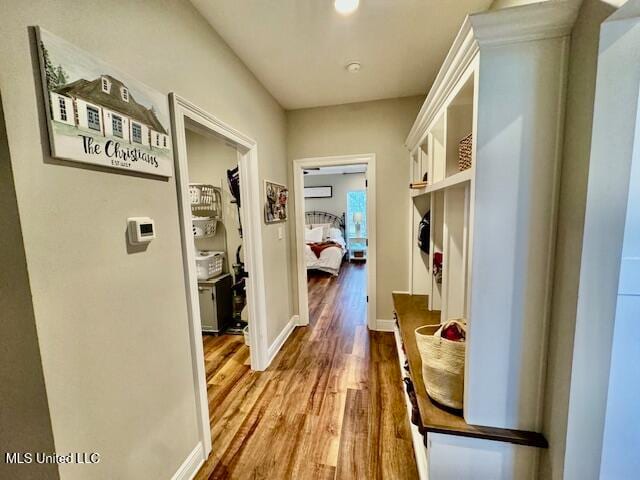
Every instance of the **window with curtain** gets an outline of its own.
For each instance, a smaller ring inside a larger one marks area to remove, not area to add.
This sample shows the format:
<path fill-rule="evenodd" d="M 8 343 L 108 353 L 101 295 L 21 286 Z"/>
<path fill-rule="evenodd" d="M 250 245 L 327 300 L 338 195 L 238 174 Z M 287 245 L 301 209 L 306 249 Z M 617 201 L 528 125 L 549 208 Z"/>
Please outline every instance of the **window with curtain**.
<path fill-rule="evenodd" d="M 357 191 L 351 191 L 347 192 L 347 203 L 346 224 L 347 235 L 350 237 L 367 237 L 366 206 L 366 190 L 359 190 Z"/>

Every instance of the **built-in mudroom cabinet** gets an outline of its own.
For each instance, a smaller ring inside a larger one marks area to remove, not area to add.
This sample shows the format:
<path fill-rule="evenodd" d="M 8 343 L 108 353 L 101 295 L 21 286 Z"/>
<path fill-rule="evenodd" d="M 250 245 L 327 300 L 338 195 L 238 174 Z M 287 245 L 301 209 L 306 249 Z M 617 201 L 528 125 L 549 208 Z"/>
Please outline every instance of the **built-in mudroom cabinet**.
<path fill-rule="evenodd" d="M 568 51 L 571 31 L 580 2 L 557 1 L 541 3 L 472 15 L 465 20 L 407 138 L 411 168 L 411 217 L 410 293 L 394 295 L 400 367 L 404 375 L 408 413 L 412 423 L 413 440 L 421 478 L 433 480 L 537 479 L 539 453 L 548 445 L 541 431 L 548 327 L 552 277 Z M 422 359 L 416 343 L 415 329 L 426 324 L 443 323 L 456 318 L 466 321 L 463 410 L 451 410 L 434 403 L 426 392 L 422 374 Z M 429 246 L 418 247 L 418 239 L 426 226 Z"/>

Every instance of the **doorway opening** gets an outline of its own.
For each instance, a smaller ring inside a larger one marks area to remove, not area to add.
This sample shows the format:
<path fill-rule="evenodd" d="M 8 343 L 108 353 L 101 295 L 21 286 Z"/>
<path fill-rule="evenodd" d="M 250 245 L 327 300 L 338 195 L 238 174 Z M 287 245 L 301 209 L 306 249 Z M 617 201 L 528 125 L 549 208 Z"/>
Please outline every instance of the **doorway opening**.
<path fill-rule="evenodd" d="M 320 312 L 319 307 L 330 297 L 343 303 L 352 315 L 362 308 L 365 322 L 369 329 L 377 330 L 375 283 L 376 260 L 375 253 L 375 154 L 356 155 L 300 159 L 294 161 L 294 189 L 296 209 L 297 259 L 300 323 L 305 325 L 318 318 Z"/>
<path fill-rule="evenodd" d="M 218 349 L 233 349 L 238 368 L 261 370 L 266 369 L 265 301 L 263 289 L 257 287 L 264 284 L 264 273 L 260 259 L 262 248 L 260 223 L 261 219 L 256 143 L 206 112 L 175 94 L 170 94 L 176 152 L 175 164 L 186 293 L 189 321 L 192 364 L 201 447 L 201 462 L 212 452 L 212 426 L 210 422 L 210 410 L 216 407 L 217 390 L 224 388 L 212 381 L 218 364 L 212 360 Z"/>

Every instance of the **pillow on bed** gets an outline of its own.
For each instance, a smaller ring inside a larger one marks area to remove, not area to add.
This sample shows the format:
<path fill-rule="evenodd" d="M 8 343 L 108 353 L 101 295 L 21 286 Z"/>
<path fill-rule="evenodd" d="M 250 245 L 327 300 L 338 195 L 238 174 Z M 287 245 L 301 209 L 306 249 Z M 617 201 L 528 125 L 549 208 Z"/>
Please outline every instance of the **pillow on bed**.
<path fill-rule="evenodd" d="M 341 229 L 337 228 L 330 228 L 329 231 L 329 236 L 328 238 L 332 239 L 337 238 L 341 238 L 343 237 Z"/>
<path fill-rule="evenodd" d="M 323 240 L 325 240 L 329 238 L 330 233 L 331 223 L 323 223 L 321 224 L 311 224 L 311 229 L 322 227 L 323 231 L 322 236 Z"/>
<path fill-rule="evenodd" d="M 323 235 L 323 227 L 316 227 L 305 231 L 305 243 L 318 243 L 322 242 L 324 238 Z"/>

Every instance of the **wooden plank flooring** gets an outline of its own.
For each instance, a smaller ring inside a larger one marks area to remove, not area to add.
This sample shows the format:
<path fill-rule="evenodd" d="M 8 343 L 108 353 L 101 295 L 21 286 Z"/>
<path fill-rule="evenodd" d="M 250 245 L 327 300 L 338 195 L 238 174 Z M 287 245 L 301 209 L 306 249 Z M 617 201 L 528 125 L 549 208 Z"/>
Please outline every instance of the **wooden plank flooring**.
<path fill-rule="evenodd" d="M 345 263 L 338 278 L 323 274 L 311 274 L 309 280 L 310 327 L 297 327 L 266 372 L 251 372 L 249 364 L 249 351 L 241 336 L 204 337 L 204 347 L 213 447 L 213 452 L 196 477 L 202 479 L 361 479 L 410 480 L 418 478 L 413 451 L 394 339 L 391 333 L 369 332 L 366 326 L 366 271 L 364 265 Z"/>

